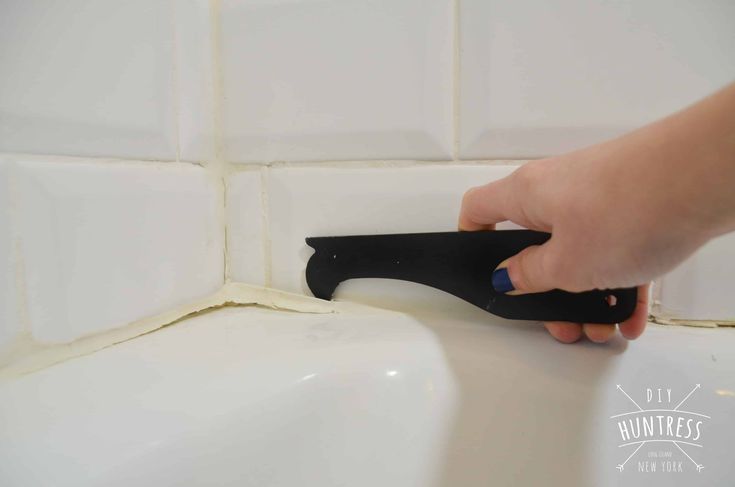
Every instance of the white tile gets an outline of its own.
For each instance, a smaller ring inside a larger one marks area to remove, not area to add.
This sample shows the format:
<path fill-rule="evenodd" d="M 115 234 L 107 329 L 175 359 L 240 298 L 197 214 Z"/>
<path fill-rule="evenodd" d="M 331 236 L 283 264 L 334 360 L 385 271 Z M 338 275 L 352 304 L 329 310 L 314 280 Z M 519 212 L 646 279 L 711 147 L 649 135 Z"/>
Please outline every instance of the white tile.
<path fill-rule="evenodd" d="M 450 0 L 339 0 L 255 1 L 224 0 L 220 11 L 221 25 L 224 148 L 226 159 L 234 161 L 395 159 L 447 159 L 451 155 L 452 7 Z"/>
<path fill-rule="evenodd" d="M 18 184 L 18 227 L 24 261 L 29 320 L 34 338 L 45 343 L 69 342 L 81 336 L 124 325 L 135 320 L 152 315 L 217 290 L 223 281 L 223 245 L 221 229 L 219 187 L 201 167 L 188 164 L 38 162 L 32 160 L 19 163 Z"/>
<path fill-rule="evenodd" d="M 263 221 L 263 198 L 261 180 L 261 170 L 256 169 L 233 173 L 228 177 L 227 188 L 227 245 L 229 265 L 228 272 L 230 280 L 260 285 L 265 285 L 265 249 Z"/>
<path fill-rule="evenodd" d="M 308 292 L 304 279 L 304 270 L 309 257 L 313 252 L 304 242 L 305 237 L 335 235 L 456 231 L 462 196 L 467 189 L 505 176 L 514 170 L 515 166 L 475 166 L 471 165 L 435 166 L 383 167 L 381 168 L 304 168 L 292 167 L 272 169 L 269 178 L 269 222 L 271 245 L 272 282 L 274 287 L 294 292 Z"/>
<path fill-rule="evenodd" d="M 662 278 L 657 284 L 657 295 L 660 302 L 653 312 L 665 317 L 680 319 L 735 321 L 735 299 L 733 299 L 733 277 L 735 273 L 735 234 L 730 234 L 718 238 L 709 242 L 678 267 Z"/>
<path fill-rule="evenodd" d="M 173 89 L 173 17 L 170 0 L 134 0 L 122 2 L 89 0 L 72 0 L 61 2 L 50 0 L 13 0 L 3 2 L 0 13 L 0 103 L 0 151 L 123 157 L 130 158 L 176 160 L 175 107 Z"/>
<path fill-rule="evenodd" d="M 214 130 L 215 104 L 215 76 L 216 68 L 213 57 L 213 37 L 211 13 L 213 2 L 206 0 L 179 0 L 174 3 L 176 46 L 176 80 L 178 97 L 180 160 L 196 162 L 211 161 L 215 156 L 215 134 Z"/>
<path fill-rule="evenodd" d="M 11 216 L 11 209 L 13 205 L 11 197 L 12 190 L 11 188 L 12 168 L 9 162 L 0 157 L 0 354 L 11 347 L 21 330 L 21 325 L 19 313 L 19 297 L 17 291 L 17 272 L 18 266 L 14 249 L 13 231 Z"/>
<path fill-rule="evenodd" d="M 543 156 L 564 152 L 611 137 L 675 111 L 735 79 L 735 65 L 733 61 L 735 2 L 724 0 L 701 2 L 670 0 L 599 2 L 577 0 L 508 2 L 500 0 L 461 0 L 460 155 L 464 159 Z"/>

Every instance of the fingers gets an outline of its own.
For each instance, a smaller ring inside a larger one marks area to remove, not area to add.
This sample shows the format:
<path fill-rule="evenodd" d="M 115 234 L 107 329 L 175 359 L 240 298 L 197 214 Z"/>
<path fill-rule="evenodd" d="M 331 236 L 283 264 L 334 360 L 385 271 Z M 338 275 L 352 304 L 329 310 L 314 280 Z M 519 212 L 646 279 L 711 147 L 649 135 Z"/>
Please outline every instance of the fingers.
<path fill-rule="evenodd" d="M 576 342 L 582 337 L 583 333 L 582 325 L 576 323 L 560 322 L 546 322 L 544 325 L 549 333 L 556 339 L 562 343 L 569 344 Z"/>
<path fill-rule="evenodd" d="M 458 225 L 458 231 L 470 231 L 491 230 L 495 229 L 495 223 L 480 223 L 485 220 L 474 216 L 475 209 L 469 209 L 469 205 L 475 205 L 476 196 L 472 193 L 476 193 L 478 188 L 471 188 L 464 194 L 461 207 Z"/>
<path fill-rule="evenodd" d="M 599 324 L 585 323 L 583 326 L 583 331 L 590 341 L 597 343 L 604 343 L 611 339 L 615 335 L 616 327 L 614 324 Z"/>
<path fill-rule="evenodd" d="M 584 336 L 594 343 L 605 343 L 614 337 L 616 329 L 615 325 L 586 323 L 582 325 L 574 323 L 560 322 L 548 322 L 543 324 L 554 338 L 563 343 L 574 343 Z M 633 340 L 639 337 L 644 330 L 647 322 L 648 314 L 649 284 L 638 286 L 638 299 L 633 315 L 624 322 L 619 325 L 620 332 L 627 340 Z"/>
<path fill-rule="evenodd" d="M 597 324 L 587 323 L 583 324 L 564 322 L 548 322 L 543 324 L 549 333 L 557 340 L 563 343 L 568 344 L 576 342 L 585 336 L 592 342 L 601 344 L 605 343 L 614 337 L 617 327 L 613 324 Z"/>
<path fill-rule="evenodd" d="M 564 277 L 556 270 L 563 268 L 557 261 L 556 243 L 553 238 L 541 246 L 530 246 L 514 256 L 500 263 L 492 275 L 492 284 L 496 292 L 514 295 L 520 294 L 542 292 L 557 288 L 565 289 Z"/>
<path fill-rule="evenodd" d="M 493 228 L 494 224 L 504 221 L 510 220 L 518 223 L 518 215 L 519 211 L 515 209 L 516 201 L 514 193 L 510 188 L 511 180 L 508 177 L 480 186 L 469 189 L 463 196 L 459 219 L 459 229 L 467 231 L 482 230 Z"/>

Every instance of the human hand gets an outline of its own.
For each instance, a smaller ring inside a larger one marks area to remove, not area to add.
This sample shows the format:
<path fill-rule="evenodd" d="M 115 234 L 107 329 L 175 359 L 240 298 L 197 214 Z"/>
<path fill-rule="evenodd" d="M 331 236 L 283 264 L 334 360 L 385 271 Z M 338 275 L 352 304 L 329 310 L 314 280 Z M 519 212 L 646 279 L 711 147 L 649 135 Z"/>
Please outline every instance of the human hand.
<path fill-rule="evenodd" d="M 510 221 L 527 228 L 551 233 L 552 237 L 544 245 L 530 247 L 500 264 L 493 276 L 493 285 L 497 291 L 513 294 L 540 292 L 556 288 L 578 293 L 586 290 L 639 286 L 638 302 L 633 315 L 618 326 L 624 338 L 635 339 L 643 332 L 647 321 L 648 283 L 674 267 L 708 240 L 732 225 L 735 202 L 730 200 L 735 173 L 735 126 L 732 115 L 713 127 L 710 119 L 721 115 L 716 98 L 725 95 L 732 113 L 735 96 L 734 86 L 685 111 L 622 137 L 569 154 L 526 163 L 508 177 L 470 190 L 464 195 L 459 221 L 460 230 L 471 231 L 493 229 L 496 223 Z M 557 340 L 567 343 L 575 342 L 584 335 L 594 342 L 605 342 L 615 334 L 615 325 L 586 323 L 582 324 L 551 322 L 544 325 Z"/>

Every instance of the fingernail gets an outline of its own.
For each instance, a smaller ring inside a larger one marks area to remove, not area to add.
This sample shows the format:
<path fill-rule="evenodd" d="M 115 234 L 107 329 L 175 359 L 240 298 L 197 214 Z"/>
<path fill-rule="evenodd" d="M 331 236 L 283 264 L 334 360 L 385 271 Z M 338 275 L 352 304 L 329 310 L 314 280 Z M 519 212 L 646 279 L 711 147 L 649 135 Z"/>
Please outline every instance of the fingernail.
<path fill-rule="evenodd" d="M 507 268 L 500 268 L 495 270 L 492 274 L 492 285 L 495 291 L 504 294 L 509 292 L 515 290 L 515 288 L 509 276 Z"/>

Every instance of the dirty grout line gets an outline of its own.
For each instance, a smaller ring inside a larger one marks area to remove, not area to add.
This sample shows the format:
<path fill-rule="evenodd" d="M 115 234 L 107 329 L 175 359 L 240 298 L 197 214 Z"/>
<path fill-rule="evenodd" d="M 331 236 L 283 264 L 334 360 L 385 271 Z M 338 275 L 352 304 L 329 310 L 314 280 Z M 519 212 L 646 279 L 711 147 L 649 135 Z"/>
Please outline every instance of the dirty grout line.
<path fill-rule="evenodd" d="M 222 230 L 223 256 L 223 282 L 226 283 L 230 282 L 231 272 L 229 245 L 228 210 L 228 179 L 225 174 L 220 177 L 220 184 L 221 190 L 220 195 L 221 199 L 220 206 L 220 227 Z"/>
<path fill-rule="evenodd" d="M 212 105 L 211 121 L 212 125 L 211 135 L 212 139 L 213 159 L 206 165 L 213 177 L 218 180 L 220 189 L 219 194 L 220 202 L 219 225 L 221 229 L 223 260 L 223 283 L 229 282 L 231 271 L 229 247 L 228 216 L 228 203 L 227 199 L 229 166 L 223 157 L 222 124 L 222 105 L 223 101 L 220 48 L 220 31 L 219 24 L 220 4 L 219 0 L 210 0 L 209 8 L 211 62 L 210 71 L 212 88 L 210 93 Z"/>
<path fill-rule="evenodd" d="M 219 22 L 220 12 L 220 0 L 210 0 L 210 38 L 212 60 L 211 71 L 212 93 L 212 132 L 215 160 L 224 164 L 222 130 L 223 86 L 221 67 L 222 68 L 220 50 L 221 39 Z"/>
<path fill-rule="evenodd" d="M 173 105 L 172 109 L 174 113 L 175 146 L 176 154 L 176 161 L 180 163 L 181 157 L 181 125 L 180 121 L 181 111 L 181 97 L 182 95 L 179 76 L 179 49 L 177 8 L 175 0 L 169 0 L 169 6 L 171 10 L 172 34 L 172 89 L 174 96 Z"/>
<path fill-rule="evenodd" d="M 139 158 L 133 159 L 125 158 L 98 156 L 78 156 L 51 154 L 13 153 L 0 153 L 0 157 L 7 157 L 17 162 L 45 162 L 63 164 L 121 164 L 134 166 L 163 167 L 172 167 L 178 165 L 198 166 L 203 167 L 202 162 L 149 159 Z"/>
<path fill-rule="evenodd" d="M 661 306 L 661 301 L 663 290 L 663 277 L 658 277 L 660 278 L 654 280 L 651 284 L 649 310 L 649 314 L 656 315 L 662 311 Z"/>
<path fill-rule="evenodd" d="M 264 287 L 271 287 L 272 283 L 272 248 L 270 221 L 269 179 L 269 174 L 270 168 L 264 167 L 260 169 L 261 195 L 261 209 L 262 239 L 264 266 Z"/>
<path fill-rule="evenodd" d="M 20 336 L 31 337 L 31 326 L 28 303 L 25 258 L 22 249 L 22 244 L 23 236 L 20 232 L 18 222 L 20 209 L 16 171 L 12 167 L 9 172 L 8 185 L 8 200 L 9 206 L 8 210 L 10 231 L 11 251 L 13 262 L 13 283 L 15 290 L 15 303 L 21 327 Z"/>
<path fill-rule="evenodd" d="M 235 163 L 230 165 L 232 172 L 242 172 L 255 170 L 266 167 L 275 169 L 282 168 L 336 168 L 340 169 L 361 168 L 420 168 L 454 166 L 458 167 L 475 166 L 520 166 L 532 159 L 521 159 L 505 158 L 503 159 L 471 160 L 356 160 L 334 161 L 281 161 L 262 163 Z"/>

